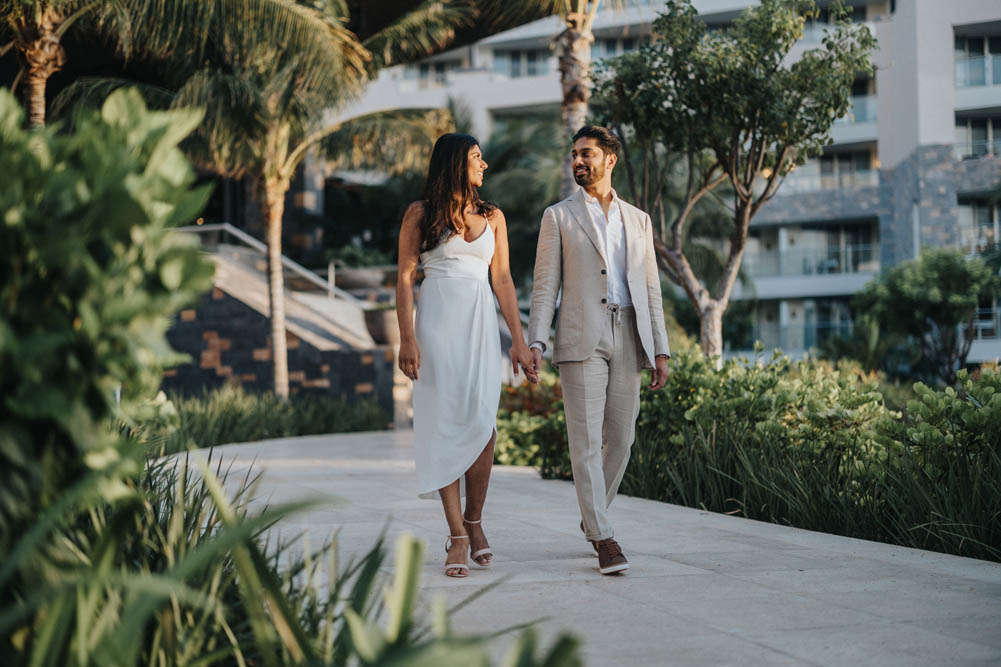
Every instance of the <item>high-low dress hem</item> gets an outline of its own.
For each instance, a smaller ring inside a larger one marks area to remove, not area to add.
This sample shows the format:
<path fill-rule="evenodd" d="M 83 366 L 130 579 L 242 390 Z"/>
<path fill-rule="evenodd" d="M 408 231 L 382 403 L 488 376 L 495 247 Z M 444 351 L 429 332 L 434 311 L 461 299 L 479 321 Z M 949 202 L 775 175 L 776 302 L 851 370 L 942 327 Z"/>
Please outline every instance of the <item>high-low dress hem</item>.
<path fill-rule="evenodd" d="M 418 496 L 423 499 L 440 499 L 439 490 L 456 481 L 459 482 L 460 497 L 465 498 L 465 475 L 471 467 L 476 461 L 483 449 L 496 435 L 496 428 L 492 427 L 490 434 L 486 440 L 483 440 L 483 445 L 480 449 L 464 467 L 462 472 L 457 478 L 449 480 L 431 489 L 425 490 L 418 489 Z"/>

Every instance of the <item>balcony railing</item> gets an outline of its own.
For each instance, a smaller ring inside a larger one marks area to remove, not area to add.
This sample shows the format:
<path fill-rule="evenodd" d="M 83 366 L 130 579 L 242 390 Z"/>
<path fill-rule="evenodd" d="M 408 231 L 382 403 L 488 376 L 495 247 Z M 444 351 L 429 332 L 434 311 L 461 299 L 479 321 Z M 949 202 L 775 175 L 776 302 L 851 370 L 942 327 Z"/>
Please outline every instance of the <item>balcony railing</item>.
<path fill-rule="evenodd" d="M 993 54 L 987 57 L 981 56 L 957 58 L 955 65 L 955 79 L 957 88 L 961 88 L 992 85 L 1001 85 L 1001 54 Z"/>
<path fill-rule="evenodd" d="M 996 157 L 1001 156 L 1001 136 L 992 141 L 984 140 L 972 141 L 964 143 L 958 143 L 954 145 L 954 149 L 957 159 L 976 159 L 988 157 Z"/>
<path fill-rule="evenodd" d="M 871 123 L 877 122 L 877 100 L 876 96 L 866 95 L 864 96 L 852 96 L 852 107 L 848 114 L 834 121 L 836 125 Z"/>
<path fill-rule="evenodd" d="M 879 184 L 879 171 L 875 169 L 864 170 L 844 171 L 837 174 L 807 175 L 795 172 L 790 173 L 786 178 L 779 191 L 784 194 L 799 192 L 809 192 L 821 190 L 828 190 L 868 186 L 875 186 Z"/>
<path fill-rule="evenodd" d="M 847 336 L 852 333 L 853 325 L 852 321 L 841 321 L 837 322 L 821 322 L 813 324 L 787 325 L 781 325 L 777 323 L 762 323 L 754 326 L 750 337 L 735 347 L 740 350 L 751 350 L 756 342 L 761 342 L 766 349 L 780 348 L 786 351 L 799 350 L 806 350 L 820 346 L 827 340 L 836 336 Z"/>
<path fill-rule="evenodd" d="M 1001 309 L 984 308 L 978 310 L 977 315 L 974 321 L 974 340 L 997 340 L 1001 339 Z"/>
<path fill-rule="evenodd" d="M 847 246 L 843 249 L 819 250 L 794 250 L 770 253 L 757 253 L 745 255 L 743 265 L 751 277 L 824 275 L 867 272 L 877 272 L 880 266 L 878 245 L 859 244 Z"/>

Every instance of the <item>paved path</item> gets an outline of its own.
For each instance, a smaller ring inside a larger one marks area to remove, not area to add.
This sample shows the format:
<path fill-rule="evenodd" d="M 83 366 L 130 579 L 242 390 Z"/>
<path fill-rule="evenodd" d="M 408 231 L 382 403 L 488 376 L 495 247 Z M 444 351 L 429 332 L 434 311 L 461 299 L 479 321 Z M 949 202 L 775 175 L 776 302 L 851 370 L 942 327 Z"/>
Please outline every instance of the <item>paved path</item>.
<path fill-rule="evenodd" d="M 591 549 L 579 533 L 576 500 L 571 483 L 541 480 L 533 469 L 495 467 L 483 523 L 497 556 L 491 570 L 472 567 L 468 579 L 447 579 L 441 572 L 445 526 L 439 503 L 416 498 L 409 431 L 295 438 L 226 446 L 215 450 L 239 470 L 251 462 L 264 473 L 259 494 L 275 503 L 310 496 L 336 496 L 340 502 L 282 522 L 282 533 L 307 529 L 314 546 L 339 529 L 341 554 L 365 551 L 387 525 L 392 546 L 395 535 L 408 530 L 430 545 L 422 582 L 428 599 L 441 592 L 453 604 L 488 583 L 509 578 L 452 619 L 458 631 L 487 632 L 537 619 L 546 643 L 562 629 L 582 637 L 586 665 L 852 665 L 1001 665 L 1001 565 L 789 528 L 628 497 L 617 498 L 611 515 L 632 568 L 626 576 L 599 576 Z M 500 656 L 511 639 L 501 638 L 494 650 Z"/>

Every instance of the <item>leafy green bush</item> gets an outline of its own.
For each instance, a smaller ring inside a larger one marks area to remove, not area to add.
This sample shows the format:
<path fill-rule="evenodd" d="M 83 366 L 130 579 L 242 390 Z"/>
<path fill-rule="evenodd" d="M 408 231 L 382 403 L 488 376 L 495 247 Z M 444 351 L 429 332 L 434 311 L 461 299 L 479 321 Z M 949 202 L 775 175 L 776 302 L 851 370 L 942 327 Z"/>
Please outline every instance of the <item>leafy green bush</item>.
<path fill-rule="evenodd" d="M 793 362 L 779 355 L 756 365 L 731 359 L 718 372 L 695 348 L 676 353 L 669 380 L 662 392 L 642 391 L 636 441 L 621 493 L 821 531 L 1001 561 L 1001 384 L 997 371 L 985 370 L 974 380 L 962 374 L 963 391 L 934 391 L 918 383 L 914 389 L 920 400 L 909 402 L 906 415 L 888 409 L 880 391 L 881 376 L 862 372 L 856 366 L 813 361 Z M 505 429 L 525 425 L 510 445 L 523 447 L 520 453 L 506 452 L 507 460 L 529 459 L 532 465 L 543 466 L 540 452 L 558 450 L 566 458 L 560 465 L 548 460 L 544 474 L 569 465 L 564 432 L 549 435 L 536 426 L 539 413 L 552 420 L 561 406 L 554 398 L 547 406 L 525 401 L 526 410 L 501 412 Z M 518 406 L 516 397 L 507 396 L 506 405 Z"/>
<path fill-rule="evenodd" d="M 918 547 L 1001 561 L 1001 397 L 1001 374 L 995 369 L 984 369 L 975 378 L 965 371 L 958 372 L 960 393 L 949 387 L 937 392 L 918 382 L 914 387 L 919 399 L 909 401 L 907 416 L 903 421 L 885 420 L 878 431 L 888 442 L 903 444 L 904 452 L 891 461 L 882 490 L 885 512 L 882 528 L 899 542 Z"/>
<path fill-rule="evenodd" d="M 153 452 L 174 453 L 190 447 L 210 447 L 224 444 L 293 436 L 386 429 L 391 419 L 373 399 L 351 403 L 338 398 L 308 394 L 296 394 L 283 401 L 270 393 L 260 394 L 247 393 L 240 386 L 226 386 L 197 397 L 159 397 L 158 401 L 151 403 L 136 427 L 136 436 Z"/>
<path fill-rule="evenodd" d="M 515 387 L 508 386 L 503 388 L 497 420 L 497 436 L 494 459 L 495 463 L 509 465 L 531 465 L 539 467 L 544 478 L 570 479 L 572 475 L 569 460 L 561 387 L 555 374 L 543 372 L 538 385 L 526 384 Z"/>
<path fill-rule="evenodd" d="M 135 91 L 111 95 L 100 112 L 80 116 L 74 134 L 22 130 L 24 115 L 11 93 L 0 91 L 0 244 L 0 553 L 57 497 L 59 490 L 91 472 L 128 464 L 118 435 L 100 426 L 115 412 L 127 421 L 138 397 L 152 395 L 160 381 L 160 366 L 177 360 L 164 339 L 172 314 L 211 287 L 212 265 L 200 255 L 194 241 L 170 232 L 173 226 L 197 216 L 208 196 L 206 188 L 193 188 L 194 173 L 176 145 L 201 121 L 200 111 L 148 112 Z M 116 405 L 115 392 L 125 389 L 121 408 Z"/>

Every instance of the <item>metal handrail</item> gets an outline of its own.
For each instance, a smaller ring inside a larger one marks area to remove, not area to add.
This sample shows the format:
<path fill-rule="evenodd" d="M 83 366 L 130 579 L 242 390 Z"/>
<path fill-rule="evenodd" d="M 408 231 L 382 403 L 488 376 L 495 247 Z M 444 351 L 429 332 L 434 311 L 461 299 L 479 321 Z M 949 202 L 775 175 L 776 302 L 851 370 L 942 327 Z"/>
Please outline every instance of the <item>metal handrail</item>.
<path fill-rule="evenodd" d="M 347 291 L 337 287 L 301 265 L 282 255 L 282 266 L 326 291 L 328 295 L 342 299 L 363 308 L 367 306 L 366 302 L 355 297 Z M 262 253 L 267 257 L 267 245 L 252 236 L 228 223 L 212 223 L 199 225 L 190 225 L 176 228 L 176 231 L 200 234 L 200 233 L 219 232 L 230 235 L 244 244 Z"/>

